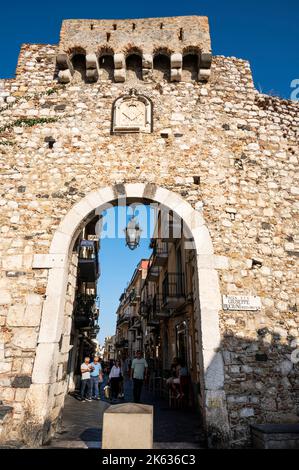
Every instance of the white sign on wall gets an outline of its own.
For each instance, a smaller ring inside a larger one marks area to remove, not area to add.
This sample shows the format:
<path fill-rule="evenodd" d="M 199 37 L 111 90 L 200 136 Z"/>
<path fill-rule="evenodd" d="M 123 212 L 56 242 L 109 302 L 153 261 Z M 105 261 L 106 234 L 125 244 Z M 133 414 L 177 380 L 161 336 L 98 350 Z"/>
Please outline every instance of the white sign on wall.
<path fill-rule="evenodd" d="M 256 311 L 261 309 L 261 302 L 260 297 L 256 296 L 238 295 L 223 295 L 223 310 L 250 311 Z"/>

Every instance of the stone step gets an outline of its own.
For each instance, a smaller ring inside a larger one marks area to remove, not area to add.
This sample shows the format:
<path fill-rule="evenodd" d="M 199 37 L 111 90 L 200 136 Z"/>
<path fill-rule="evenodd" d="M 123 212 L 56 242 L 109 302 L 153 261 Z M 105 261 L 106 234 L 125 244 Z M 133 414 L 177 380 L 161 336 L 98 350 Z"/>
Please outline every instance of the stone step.
<path fill-rule="evenodd" d="M 299 423 L 291 423 L 289 424 L 268 424 L 252 425 L 251 427 L 253 448 L 274 449 L 299 449 Z"/>

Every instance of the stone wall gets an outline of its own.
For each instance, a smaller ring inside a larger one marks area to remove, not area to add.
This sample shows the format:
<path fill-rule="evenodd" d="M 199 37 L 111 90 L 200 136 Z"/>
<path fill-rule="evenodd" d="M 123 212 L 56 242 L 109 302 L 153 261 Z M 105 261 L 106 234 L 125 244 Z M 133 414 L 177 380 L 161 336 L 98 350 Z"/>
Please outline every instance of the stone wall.
<path fill-rule="evenodd" d="M 139 19 L 119 20 L 64 20 L 62 24 L 60 39 L 60 51 L 68 52 L 76 49 L 88 52 L 94 52 L 104 47 L 111 47 L 116 52 L 125 52 L 133 48 L 139 48 L 145 53 L 152 53 L 156 50 L 172 50 L 176 52 L 182 52 L 185 48 L 197 46 L 201 50 L 207 53 L 211 51 L 211 46 L 209 30 L 208 18 L 199 16 L 187 16 L 185 17 L 172 17 Z"/>
<path fill-rule="evenodd" d="M 190 81 L 175 83 L 150 79 L 145 83 L 140 79 L 118 84 L 104 79 L 91 84 L 78 80 L 66 86 L 57 83 L 55 62 L 56 46 L 27 45 L 22 48 L 15 80 L 0 81 L 1 235 L 0 255 L 1 259 L 1 355 L 0 392 L 6 405 L 13 404 L 16 435 L 22 408 L 33 365 L 40 318 L 40 308 L 47 281 L 48 269 L 34 269 L 34 256 L 48 252 L 55 229 L 72 206 L 90 192 L 99 188 L 125 182 L 152 182 L 179 194 L 204 215 L 213 241 L 216 256 L 213 262 L 219 273 L 222 294 L 248 294 L 261 296 L 262 308 L 260 312 L 221 312 L 222 349 L 225 365 L 225 385 L 233 445 L 243 445 L 248 437 L 249 423 L 298 421 L 298 368 L 290 360 L 290 354 L 299 344 L 296 270 L 298 254 L 298 144 L 299 104 L 260 94 L 254 88 L 249 64 L 243 60 L 218 56 L 213 58 L 210 81 L 206 83 Z M 111 111 L 114 100 L 133 87 L 153 101 L 153 130 L 151 134 L 111 135 Z M 49 145 L 49 137 L 56 140 L 52 149 Z"/>

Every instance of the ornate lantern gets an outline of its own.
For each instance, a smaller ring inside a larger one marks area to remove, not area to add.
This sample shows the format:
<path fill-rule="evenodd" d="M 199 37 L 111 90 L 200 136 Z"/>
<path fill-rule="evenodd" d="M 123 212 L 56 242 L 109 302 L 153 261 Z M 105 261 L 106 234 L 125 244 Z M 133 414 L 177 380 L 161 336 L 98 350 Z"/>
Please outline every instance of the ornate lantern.
<path fill-rule="evenodd" d="M 139 246 L 140 242 L 141 233 L 142 231 L 137 220 L 133 212 L 133 215 L 129 221 L 126 228 L 125 227 L 126 244 L 129 248 L 129 249 L 133 250 L 137 248 Z"/>

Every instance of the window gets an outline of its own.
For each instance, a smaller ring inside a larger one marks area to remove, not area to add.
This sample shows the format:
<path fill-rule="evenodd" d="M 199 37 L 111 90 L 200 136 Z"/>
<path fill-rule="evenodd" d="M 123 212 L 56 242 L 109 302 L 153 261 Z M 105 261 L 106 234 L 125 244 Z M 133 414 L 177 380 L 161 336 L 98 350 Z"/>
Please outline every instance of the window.
<path fill-rule="evenodd" d="M 157 80 L 157 81 L 162 80 L 169 80 L 170 78 L 170 58 L 167 54 L 159 53 L 154 56 L 153 65 L 153 78 Z"/>
<path fill-rule="evenodd" d="M 86 78 L 86 59 L 84 54 L 75 54 L 72 58 L 71 60 L 73 67 L 75 71 L 75 76 L 76 74 L 77 78 L 81 78 L 81 80 L 85 80 Z"/>
<path fill-rule="evenodd" d="M 113 80 L 114 76 L 114 63 L 113 56 L 111 55 L 105 54 L 107 55 L 102 55 L 99 59 L 100 76 L 102 80 Z"/>
<path fill-rule="evenodd" d="M 142 80 L 142 57 L 136 54 L 130 54 L 126 59 L 127 79 L 135 79 Z"/>

